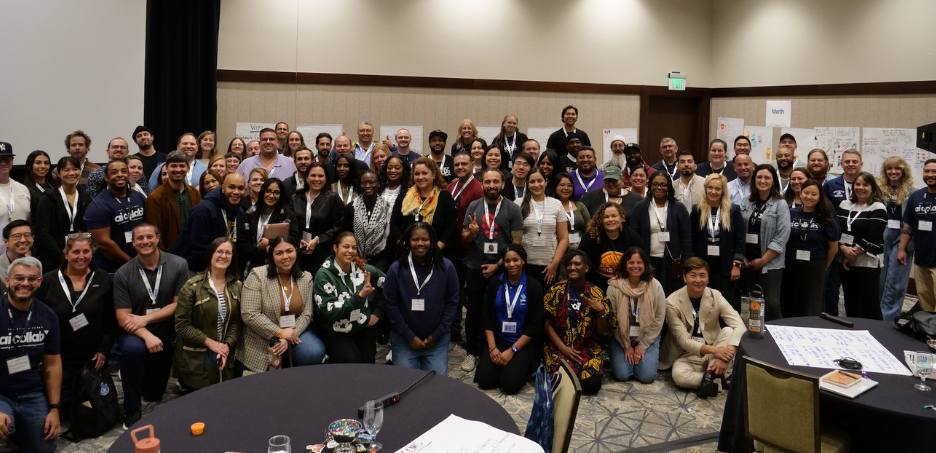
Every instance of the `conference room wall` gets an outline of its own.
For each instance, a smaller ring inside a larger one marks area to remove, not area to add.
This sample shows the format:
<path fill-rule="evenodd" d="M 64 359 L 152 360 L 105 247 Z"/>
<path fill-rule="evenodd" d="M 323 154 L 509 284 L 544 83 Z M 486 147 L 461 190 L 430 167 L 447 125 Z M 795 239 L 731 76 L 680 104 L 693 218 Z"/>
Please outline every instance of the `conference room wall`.
<path fill-rule="evenodd" d="M 471 2 L 447 0 L 267 0 L 224 0 L 220 13 L 218 69 L 492 79 L 649 85 L 665 85 L 667 72 L 678 71 L 689 73 L 689 86 L 710 86 L 712 0 L 476 0 Z"/>
<path fill-rule="evenodd" d="M 234 137 L 236 122 L 287 122 L 293 128 L 298 124 L 342 124 L 350 137 L 356 140 L 356 127 L 362 121 L 369 121 L 376 126 L 397 124 L 424 125 L 424 143 L 428 143 L 428 133 L 437 128 L 448 133 L 450 145 L 462 119 L 469 118 L 479 126 L 498 126 L 507 113 L 519 115 L 519 130 L 524 133 L 528 127 L 561 127 L 561 110 L 568 104 L 575 105 L 580 111 L 578 127 L 588 133 L 602 163 L 605 159 L 601 153 L 603 128 L 639 128 L 640 104 L 638 95 L 619 95 L 443 89 L 259 83 L 218 82 L 218 131 L 220 142 L 224 146 Z"/>
<path fill-rule="evenodd" d="M 792 100 L 791 128 L 835 127 L 915 128 L 922 125 L 936 122 L 936 95 L 889 96 L 825 97 L 785 97 L 713 98 L 711 104 L 710 139 L 716 138 L 719 117 L 743 118 L 747 126 L 762 126 L 766 124 L 766 100 Z M 782 128 L 774 128 L 774 133 L 772 149 L 777 149 Z"/>

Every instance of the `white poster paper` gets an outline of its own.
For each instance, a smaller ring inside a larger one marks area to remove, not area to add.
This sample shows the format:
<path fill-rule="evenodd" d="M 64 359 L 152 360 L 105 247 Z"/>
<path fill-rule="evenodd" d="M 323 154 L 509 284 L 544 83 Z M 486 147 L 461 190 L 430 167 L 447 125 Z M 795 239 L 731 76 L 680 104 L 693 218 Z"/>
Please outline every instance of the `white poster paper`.
<path fill-rule="evenodd" d="M 255 140 L 259 140 L 259 134 L 262 129 L 267 128 L 275 129 L 275 123 L 264 123 L 242 122 L 236 123 L 235 135 L 248 143 Z"/>
<path fill-rule="evenodd" d="M 611 128 L 609 129 L 603 129 L 603 144 L 601 150 L 602 155 L 598 160 L 598 162 L 605 162 L 612 157 L 611 146 L 611 142 L 616 135 L 620 135 L 624 137 L 626 143 L 638 143 L 638 128 Z"/>
<path fill-rule="evenodd" d="M 863 365 L 862 371 L 911 376 L 910 370 L 866 330 L 849 330 L 810 328 L 772 325 L 768 324 L 767 328 L 789 365 L 836 369 L 841 367 L 833 361 L 843 357 L 853 358 Z"/>
<path fill-rule="evenodd" d="M 870 172 L 876 176 L 880 176 L 883 163 L 889 156 L 900 156 L 910 165 L 913 175 L 914 187 L 925 187 L 922 176 L 924 162 L 931 155 L 924 150 L 916 148 L 916 129 L 881 128 L 862 128 L 863 144 L 862 148 L 863 170 Z"/>
<path fill-rule="evenodd" d="M 766 101 L 766 127 L 776 127 L 787 128 L 791 127 L 791 118 L 792 116 L 791 101 Z"/>
<path fill-rule="evenodd" d="M 751 151 L 750 155 L 752 160 L 755 164 L 768 163 L 774 157 L 772 152 L 773 134 L 773 127 L 745 126 L 743 135 L 747 136 L 750 140 L 751 144 Z"/>
<path fill-rule="evenodd" d="M 815 132 L 812 128 L 807 129 L 797 128 L 781 128 L 781 136 L 788 133 L 792 135 L 796 142 L 797 148 L 794 154 L 794 167 L 801 166 L 806 166 L 807 162 L 807 156 L 810 151 L 816 147 Z"/>
<path fill-rule="evenodd" d="M 500 132 L 500 126 L 477 126 L 479 136 L 486 141 L 488 145 L 492 144 L 494 139 Z"/>
<path fill-rule="evenodd" d="M 343 129 L 343 125 L 339 124 L 310 124 L 308 125 L 298 125 L 296 130 L 301 133 L 305 142 L 307 147 L 313 150 L 314 155 L 316 151 L 315 140 L 319 133 L 325 132 L 331 135 L 333 145 L 336 138 L 342 135 Z"/>
<path fill-rule="evenodd" d="M 531 440 L 524 437 L 501 430 L 482 422 L 464 419 L 453 414 L 400 449 L 395 453 L 454 453 L 487 452 L 533 453 L 543 452 L 543 448 Z"/>
<path fill-rule="evenodd" d="M 718 117 L 718 127 L 716 133 L 716 138 L 723 140 L 728 144 L 728 158 L 733 160 L 734 154 L 733 149 L 734 141 L 737 137 L 744 134 L 744 119 L 740 118 L 736 118 Z"/>
<path fill-rule="evenodd" d="M 529 127 L 526 134 L 530 140 L 531 139 L 536 140 L 539 144 L 541 153 L 545 151 L 549 136 L 554 132 L 558 130 L 561 126 L 555 127 Z"/>
<path fill-rule="evenodd" d="M 829 174 L 836 175 L 840 175 L 843 171 L 840 164 L 842 152 L 849 149 L 860 149 L 860 128 L 856 127 L 815 127 L 816 148 L 823 149 L 829 157 L 830 163 L 830 167 Z"/>
<path fill-rule="evenodd" d="M 375 137 L 375 140 L 382 141 L 388 137 L 395 147 L 396 146 L 395 135 L 401 129 L 406 129 L 410 132 L 412 139 L 410 146 L 411 150 L 426 155 L 422 153 L 424 136 L 423 135 L 423 125 L 381 125 L 379 131 L 379 137 Z"/>

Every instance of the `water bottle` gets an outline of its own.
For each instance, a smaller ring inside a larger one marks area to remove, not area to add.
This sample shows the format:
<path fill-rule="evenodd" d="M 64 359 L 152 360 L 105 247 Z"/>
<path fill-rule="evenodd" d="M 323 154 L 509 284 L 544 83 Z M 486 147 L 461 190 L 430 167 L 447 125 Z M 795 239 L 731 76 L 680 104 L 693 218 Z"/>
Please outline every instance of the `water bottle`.
<path fill-rule="evenodd" d="M 761 285 L 754 285 L 750 293 L 750 297 L 746 298 L 742 298 L 742 303 L 747 303 L 749 308 L 748 335 L 751 338 L 759 339 L 764 337 L 765 319 L 765 301 L 763 297 L 763 291 Z"/>
<path fill-rule="evenodd" d="M 136 429 L 131 432 L 131 438 L 135 445 L 135 453 L 160 453 L 160 440 L 155 437 L 153 425 L 147 425 Z M 137 433 L 148 429 L 149 433 L 149 437 L 144 438 L 137 440 Z"/>

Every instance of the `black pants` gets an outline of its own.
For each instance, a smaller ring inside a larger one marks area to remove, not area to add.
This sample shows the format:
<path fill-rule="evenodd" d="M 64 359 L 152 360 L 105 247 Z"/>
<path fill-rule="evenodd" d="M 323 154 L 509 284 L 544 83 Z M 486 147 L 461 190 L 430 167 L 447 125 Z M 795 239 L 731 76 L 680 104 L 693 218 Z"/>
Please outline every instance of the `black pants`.
<path fill-rule="evenodd" d="M 823 301 L 824 311 L 834 316 L 839 316 L 839 301 L 841 282 L 840 270 L 842 266 L 838 263 L 832 263 L 827 270 L 825 274 L 825 279 Z"/>
<path fill-rule="evenodd" d="M 535 366 L 539 361 L 538 347 L 531 341 L 527 346 L 517 352 L 506 365 L 494 365 L 489 353 L 481 353 L 480 360 L 474 379 L 481 389 L 489 389 L 498 388 L 504 393 L 508 395 L 516 394 L 521 390 Z M 502 352 L 509 350 L 512 344 L 499 337 L 495 336 L 495 343 L 498 350 Z"/>
<path fill-rule="evenodd" d="M 459 303 L 451 328 L 451 341 L 456 342 L 462 340 L 462 331 L 463 309 L 466 305 L 466 296 L 465 292 L 466 274 L 467 269 L 464 262 L 467 255 L 463 253 L 454 252 L 445 253 L 445 257 L 451 261 L 457 273 L 459 284 Z"/>
<path fill-rule="evenodd" d="M 841 263 L 833 263 L 838 266 L 844 293 L 844 301 L 847 317 L 853 317 L 882 320 L 883 316 L 880 305 L 879 290 L 880 268 L 851 267 L 850 270 L 845 270 Z"/>
<path fill-rule="evenodd" d="M 597 394 L 600 390 L 602 385 L 602 375 L 595 375 L 580 381 L 581 386 L 583 395 L 593 395 Z"/>
<path fill-rule="evenodd" d="M 324 336 L 324 341 L 329 359 L 330 363 L 366 363 L 371 364 L 375 363 L 377 326 L 368 326 L 359 331 L 352 333 L 347 333 L 328 331 Z"/>
<path fill-rule="evenodd" d="M 736 281 L 732 281 L 730 277 L 730 273 L 726 275 L 719 272 L 719 269 L 713 269 L 710 273 L 709 287 L 719 291 L 734 309 L 739 313 L 741 312 L 741 306 L 740 293 Z"/>
<path fill-rule="evenodd" d="M 469 269 L 467 270 L 466 283 L 466 302 L 465 331 L 466 350 L 469 355 L 480 357 L 486 349 L 486 342 L 482 325 L 483 313 L 484 296 L 488 283 L 490 279 L 484 277 L 481 269 Z"/>
<path fill-rule="evenodd" d="M 790 260 L 786 263 L 783 274 L 781 289 L 781 308 L 784 317 L 818 316 L 822 311 L 826 270 L 825 266 L 826 258 L 808 261 L 798 260 Z"/>
<path fill-rule="evenodd" d="M 763 290 L 765 305 L 765 321 L 770 321 L 782 318 L 782 314 L 780 302 L 780 297 L 783 273 L 783 269 L 772 269 L 763 274 L 763 269 L 759 270 L 749 269 L 741 269 L 741 282 L 740 286 L 742 293 L 749 294 L 754 285 L 760 285 Z"/>
<path fill-rule="evenodd" d="M 651 257 L 650 259 L 655 271 L 655 277 L 661 284 L 664 290 L 666 297 L 685 286 L 685 281 L 671 278 L 671 259 L 668 252 L 664 252 L 664 256 L 660 258 Z"/>

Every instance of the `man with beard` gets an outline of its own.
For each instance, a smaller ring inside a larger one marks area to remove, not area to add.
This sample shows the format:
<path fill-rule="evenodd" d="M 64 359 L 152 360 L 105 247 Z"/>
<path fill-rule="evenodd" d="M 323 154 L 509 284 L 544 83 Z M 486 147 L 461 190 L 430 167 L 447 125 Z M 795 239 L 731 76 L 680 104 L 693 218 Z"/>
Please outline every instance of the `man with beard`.
<path fill-rule="evenodd" d="M 195 158 L 198 149 L 197 138 L 193 133 L 188 132 L 179 137 L 177 149 L 185 152 L 188 161 L 189 169 L 185 176 L 185 183 L 191 186 L 197 186 L 203 173 L 208 170 L 208 166 Z M 149 187 L 156 188 L 159 184 L 159 175 L 165 163 L 159 163 L 148 180 Z M 250 149 L 250 144 L 247 148 Z"/>
<path fill-rule="evenodd" d="M 580 148 L 576 160 L 578 168 L 570 173 L 573 182 L 574 190 L 572 198 L 577 201 L 581 199 L 588 190 L 599 189 L 603 187 L 603 172 L 599 171 L 595 168 L 596 159 L 594 149 L 589 146 Z M 596 187 L 594 183 L 598 183 Z"/>
<path fill-rule="evenodd" d="M 915 282 L 919 298 L 919 303 L 922 309 L 928 311 L 936 311 L 936 258 L 936 234 L 933 230 L 933 226 L 936 221 L 936 157 L 925 160 L 923 171 L 923 179 L 927 187 L 911 194 L 907 202 L 903 220 L 904 224 L 898 254 L 898 262 L 902 265 L 906 264 L 907 258 L 907 246 L 912 239 L 915 247 L 915 255 L 912 272 L 912 277 Z"/>
<path fill-rule="evenodd" d="M 741 205 L 745 199 L 749 198 L 753 173 L 755 167 L 752 160 L 748 154 L 741 154 L 736 156 L 734 162 L 734 168 L 738 177 L 728 184 L 728 192 L 733 204 Z"/>
<path fill-rule="evenodd" d="M 792 134 L 786 133 L 781 136 L 775 161 L 770 163 L 778 170 L 781 194 L 785 194 L 790 185 L 790 175 L 798 162 L 795 156 L 795 152 L 797 148 L 795 138 Z"/>
<path fill-rule="evenodd" d="M 725 176 L 729 183 L 737 178 L 733 163 L 726 160 L 727 156 L 727 143 L 719 139 L 714 139 L 710 144 L 709 156 L 708 157 L 709 161 L 699 164 L 696 170 L 696 174 L 704 178 L 711 174 L 716 173 Z"/>
<path fill-rule="evenodd" d="M 161 233 L 158 245 L 160 250 L 167 251 L 172 249 L 193 207 L 199 204 L 202 200 L 200 192 L 190 185 L 186 184 L 185 177 L 189 169 L 187 155 L 182 151 L 177 150 L 170 153 L 166 160 L 167 174 L 167 181 L 154 190 L 146 199 L 144 220 L 156 226 Z"/>
<path fill-rule="evenodd" d="M 578 167 L 577 160 L 578 153 L 583 147 L 583 141 L 579 131 L 568 133 L 566 144 L 566 153 L 561 155 L 560 156 L 560 160 L 565 172 L 572 173 Z"/>
<path fill-rule="evenodd" d="M 523 219 L 519 205 L 506 199 L 501 195 L 504 185 L 502 173 L 496 169 L 487 169 L 482 175 L 484 198 L 471 202 L 467 209 L 461 234 L 462 242 L 470 247 L 465 264 L 467 269 L 466 282 L 466 297 L 467 309 L 465 321 L 466 349 L 467 355 L 461 366 L 462 370 L 468 372 L 475 368 L 480 354 L 484 353 L 487 344 L 482 323 L 482 315 L 485 291 L 491 278 L 501 272 L 502 263 L 499 256 L 507 245 L 513 243 L 521 244 L 523 236 Z"/>
<path fill-rule="evenodd" d="M 144 219 L 145 196 L 129 188 L 129 166 L 123 161 L 112 161 L 105 167 L 105 180 L 108 188 L 92 201 L 85 212 L 86 225 L 97 248 L 93 255 L 93 261 L 99 268 L 111 274 L 137 254 L 132 244 L 132 229 Z"/>
<path fill-rule="evenodd" d="M 134 131 L 132 138 L 138 147 L 137 155 L 143 163 L 143 179 L 148 180 L 157 166 L 161 163 L 165 162 L 167 158 L 167 154 L 157 151 L 153 146 L 154 137 L 151 130 L 147 126 L 139 125 Z"/>
<path fill-rule="evenodd" d="M 226 237 L 237 243 L 236 224 L 240 211 L 240 203 L 245 195 L 246 187 L 246 181 L 241 174 L 227 174 L 221 186 L 221 190 L 215 190 L 208 194 L 202 202 L 193 208 L 172 249 L 172 253 L 186 260 L 191 274 L 202 272 L 205 268 L 204 255 L 207 248 L 214 239 L 221 237 Z"/>
<path fill-rule="evenodd" d="M 704 195 L 704 178 L 695 174 L 696 166 L 692 153 L 688 150 L 681 150 L 678 155 L 678 168 L 680 173 L 680 177 L 673 181 L 677 201 L 680 201 L 686 208 L 688 212 L 692 212 L 692 207 L 698 205 Z"/>
<path fill-rule="evenodd" d="M 60 424 L 60 394 L 62 382 L 62 369 L 59 321 L 54 311 L 33 297 L 42 282 L 42 265 L 36 258 L 24 257 L 14 261 L 5 282 L 10 291 L 0 297 L 0 308 L 5 316 L 0 316 L 0 338 L 10 341 L 0 343 L 0 359 L 7 365 L 7 371 L 0 373 L 0 441 L 8 441 L 24 452 L 52 453 L 56 450 Z"/>
<path fill-rule="evenodd" d="M 626 159 L 624 155 L 624 151 L 626 148 L 626 143 L 624 137 L 620 135 L 615 135 L 612 139 L 612 141 L 610 145 L 611 155 L 607 161 L 598 167 L 603 172 L 607 166 L 615 166 L 619 168 L 624 168 Z"/>
<path fill-rule="evenodd" d="M 622 169 L 622 177 L 621 182 L 623 187 L 627 188 L 631 187 L 630 176 L 633 170 L 640 166 L 643 166 L 647 173 L 648 177 L 657 171 L 649 165 L 642 158 L 641 148 L 635 143 L 628 143 L 623 150 L 623 154 L 625 165 Z"/>
<path fill-rule="evenodd" d="M 624 211 L 625 215 L 625 220 L 629 220 L 635 206 L 642 198 L 642 197 L 625 189 L 621 182 L 622 172 L 618 167 L 610 166 L 605 168 L 603 175 L 603 187 L 590 190 L 579 200 L 586 208 L 593 217 L 595 214 L 604 203 L 609 202 L 620 205 Z"/>
<path fill-rule="evenodd" d="M 65 142 L 68 154 L 76 158 L 79 162 L 81 170 L 78 187 L 86 188 L 88 178 L 91 172 L 100 166 L 87 160 L 87 153 L 91 145 L 91 139 L 84 131 L 77 130 L 67 136 Z M 53 177 L 58 178 L 57 168 L 53 173 Z"/>
<path fill-rule="evenodd" d="M 326 172 L 327 183 L 329 185 L 335 181 L 335 176 L 331 158 L 332 148 L 332 138 L 330 134 L 326 132 L 322 132 L 317 135 L 315 143 L 316 156 L 315 157 L 316 161 L 322 163 Z"/>
<path fill-rule="evenodd" d="M 440 173 L 447 183 L 451 183 L 456 176 L 454 170 L 454 162 L 453 157 L 444 153 L 447 139 L 447 134 L 439 129 L 432 131 L 429 135 L 429 140 L 430 156 L 439 168 Z"/>
<path fill-rule="evenodd" d="M 466 152 L 460 152 L 453 157 L 454 172 L 457 178 L 449 184 L 447 189 L 455 200 L 457 215 L 457 232 L 460 238 L 464 228 L 464 221 L 469 205 L 474 201 L 484 197 L 484 192 L 481 184 L 473 175 L 473 168 L 471 156 Z M 465 286 L 466 274 L 465 259 L 469 251 L 469 246 L 462 241 L 458 241 L 443 251 L 444 256 L 450 260 L 454 266 L 458 275 L 460 292 L 460 303 L 451 327 L 451 342 L 462 342 L 462 312 L 461 307 L 465 306 Z M 444 150 L 444 142 L 439 150 Z"/>
<path fill-rule="evenodd" d="M 106 152 L 108 156 L 109 162 L 116 161 L 124 161 L 129 153 L 128 142 L 124 139 L 119 137 L 111 140 L 108 145 Z M 104 168 L 100 167 L 90 173 L 87 182 L 87 190 L 88 194 L 92 199 L 102 192 L 105 186 L 104 181 Z M 148 187 L 146 187 L 146 181 L 141 179 L 140 182 L 144 191 L 148 191 Z"/>
<path fill-rule="evenodd" d="M 673 138 L 666 137 L 661 140 L 660 147 L 660 152 L 663 158 L 662 160 L 653 165 L 653 168 L 658 171 L 665 171 L 670 175 L 670 179 L 675 180 L 679 174 L 677 159 L 678 146 Z"/>
<path fill-rule="evenodd" d="M 830 168 L 828 157 L 824 150 L 816 148 L 810 151 L 807 157 L 807 168 L 812 179 L 814 179 L 821 184 L 824 184 L 827 175 Z"/>
<path fill-rule="evenodd" d="M 15 220 L 7 224 L 3 229 L 3 244 L 7 249 L 0 257 L 0 278 L 5 279 L 8 275 L 8 268 L 12 262 L 19 258 L 29 255 L 34 243 L 34 234 L 32 226 L 25 220 Z"/>
<path fill-rule="evenodd" d="M 578 134 L 583 146 L 592 146 L 588 135 L 584 131 L 578 130 L 575 126 L 578 116 L 578 109 L 572 105 L 568 105 L 562 111 L 562 117 L 563 127 L 551 134 L 547 140 L 546 149 L 551 149 L 556 151 L 560 158 L 567 155 L 567 142 L 570 134 Z"/>
<path fill-rule="evenodd" d="M 128 429 L 141 419 L 141 400 L 159 401 L 166 390 L 172 365 L 176 336 L 174 316 L 179 293 L 188 278 L 186 262 L 177 256 L 158 250 L 159 232 L 155 226 L 144 222 L 136 226 L 131 233 L 136 257 L 118 269 L 113 278 L 113 300 L 117 321 L 122 330 L 117 333 L 121 352 L 120 371 L 124 392 L 124 429 Z"/>
<path fill-rule="evenodd" d="M 299 190 L 304 189 L 309 168 L 313 162 L 313 155 L 311 150 L 306 147 L 301 147 L 294 153 L 293 157 L 297 170 L 291 177 L 286 178 L 283 182 L 282 192 L 281 196 L 288 200 Z"/>

